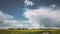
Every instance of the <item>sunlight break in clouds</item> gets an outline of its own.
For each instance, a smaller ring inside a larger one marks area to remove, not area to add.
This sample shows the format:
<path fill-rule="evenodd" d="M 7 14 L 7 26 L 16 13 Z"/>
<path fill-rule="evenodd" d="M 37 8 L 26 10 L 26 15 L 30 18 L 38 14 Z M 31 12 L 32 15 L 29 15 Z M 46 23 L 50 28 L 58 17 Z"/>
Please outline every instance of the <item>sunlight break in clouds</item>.
<path fill-rule="evenodd" d="M 25 0 L 24 4 L 25 2 L 25 6 L 29 6 L 30 5 L 31 6 L 35 4 L 33 2 L 29 0 Z"/>
<path fill-rule="evenodd" d="M 48 7 L 46 8 L 41 7 L 39 8 L 34 10 L 30 9 L 26 9 L 25 13 L 24 11 L 24 15 L 27 19 L 28 17 L 28 22 L 31 23 L 32 26 L 30 27 L 37 28 L 46 28 L 44 27 L 53 28 L 60 28 L 60 10 L 58 9 L 52 10 L 53 9 Z M 53 8 L 54 9 L 54 5 Z"/>

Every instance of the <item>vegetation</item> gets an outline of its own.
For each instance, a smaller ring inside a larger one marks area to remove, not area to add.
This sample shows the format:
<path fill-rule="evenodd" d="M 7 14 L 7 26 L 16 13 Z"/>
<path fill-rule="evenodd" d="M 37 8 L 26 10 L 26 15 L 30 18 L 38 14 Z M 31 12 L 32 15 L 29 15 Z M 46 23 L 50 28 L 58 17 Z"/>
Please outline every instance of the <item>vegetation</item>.
<path fill-rule="evenodd" d="M 25 28 L 26 29 L 22 28 L 24 29 L 17 28 L 19 29 L 8 28 L 10 29 L 2 29 L 0 30 L 0 34 L 42 34 L 42 33 L 47 31 L 51 34 L 60 34 L 60 30 L 56 29 L 58 30 L 54 29 L 56 30 L 50 29 L 50 30 L 38 29 L 31 29 L 29 30 Z"/>

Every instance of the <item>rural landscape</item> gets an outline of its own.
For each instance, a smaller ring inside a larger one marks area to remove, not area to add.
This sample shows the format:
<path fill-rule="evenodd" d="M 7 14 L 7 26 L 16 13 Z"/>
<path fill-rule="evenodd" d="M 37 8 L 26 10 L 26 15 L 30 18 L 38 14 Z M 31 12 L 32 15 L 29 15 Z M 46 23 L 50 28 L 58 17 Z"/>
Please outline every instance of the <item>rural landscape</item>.
<path fill-rule="evenodd" d="M 10 28 L 8 29 L 0 29 L 0 34 L 56 34 L 60 34 L 60 29 L 23 29 L 25 28 L 21 29 L 20 28 L 16 29 Z M 46 33 L 47 31 L 49 33 Z M 44 32 L 45 32 L 45 33 L 44 33 Z"/>
<path fill-rule="evenodd" d="M 0 34 L 60 34 L 60 0 L 0 0 Z"/>

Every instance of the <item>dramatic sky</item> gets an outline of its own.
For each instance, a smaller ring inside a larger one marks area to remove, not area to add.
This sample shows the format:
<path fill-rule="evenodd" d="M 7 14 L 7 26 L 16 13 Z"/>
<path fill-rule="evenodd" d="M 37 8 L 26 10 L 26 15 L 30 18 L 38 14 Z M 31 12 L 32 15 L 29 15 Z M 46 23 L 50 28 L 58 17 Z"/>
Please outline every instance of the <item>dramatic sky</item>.
<path fill-rule="evenodd" d="M 47 28 L 45 27 L 50 28 L 60 28 L 60 0 L 0 0 L 0 28 L 36 28 L 34 29 L 39 28 Z"/>

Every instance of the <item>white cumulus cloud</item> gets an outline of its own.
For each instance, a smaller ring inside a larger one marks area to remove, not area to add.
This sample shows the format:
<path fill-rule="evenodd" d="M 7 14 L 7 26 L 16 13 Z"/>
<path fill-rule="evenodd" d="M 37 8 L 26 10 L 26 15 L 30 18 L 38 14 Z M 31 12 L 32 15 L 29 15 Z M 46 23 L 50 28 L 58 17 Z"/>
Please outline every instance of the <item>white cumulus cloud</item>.
<path fill-rule="evenodd" d="M 10 15 L 6 14 L 1 11 L 0 12 L 0 28 L 26 28 L 27 26 L 27 24 L 23 24 L 28 22 L 26 21 L 14 20 L 14 17 Z"/>
<path fill-rule="evenodd" d="M 53 28 L 52 27 L 60 28 L 60 10 L 58 9 L 52 10 L 52 9 L 48 7 L 46 8 L 40 7 L 40 8 L 32 10 L 33 9 L 26 9 L 25 13 L 24 11 L 24 15 L 27 19 L 28 17 L 28 21 L 32 26 L 30 27 L 35 28 L 40 28 L 49 27 Z M 53 7 L 54 9 L 55 4 Z"/>
<path fill-rule="evenodd" d="M 25 2 L 25 6 L 31 6 L 35 4 L 33 2 L 29 0 L 25 0 L 24 4 Z"/>

